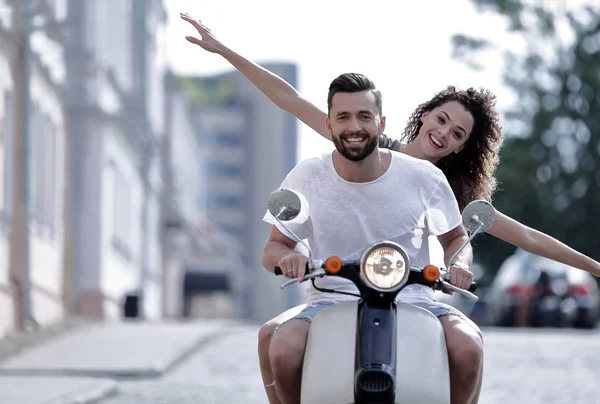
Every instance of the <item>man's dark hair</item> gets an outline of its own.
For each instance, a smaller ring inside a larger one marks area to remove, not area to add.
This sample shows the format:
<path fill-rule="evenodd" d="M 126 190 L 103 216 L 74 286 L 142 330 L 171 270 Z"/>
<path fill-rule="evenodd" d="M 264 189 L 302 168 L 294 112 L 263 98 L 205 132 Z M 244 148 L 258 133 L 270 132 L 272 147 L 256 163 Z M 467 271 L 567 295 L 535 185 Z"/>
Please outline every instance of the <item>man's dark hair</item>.
<path fill-rule="evenodd" d="M 372 91 L 375 97 L 376 105 L 381 115 L 382 113 L 382 96 L 380 91 L 376 89 L 374 82 L 372 81 L 364 75 L 357 73 L 343 73 L 331 82 L 328 94 L 328 114 L 330 113 L 332 106 L 332 101 L 335 94 L 340 93 L 353 93 L 367 91 Z"/>

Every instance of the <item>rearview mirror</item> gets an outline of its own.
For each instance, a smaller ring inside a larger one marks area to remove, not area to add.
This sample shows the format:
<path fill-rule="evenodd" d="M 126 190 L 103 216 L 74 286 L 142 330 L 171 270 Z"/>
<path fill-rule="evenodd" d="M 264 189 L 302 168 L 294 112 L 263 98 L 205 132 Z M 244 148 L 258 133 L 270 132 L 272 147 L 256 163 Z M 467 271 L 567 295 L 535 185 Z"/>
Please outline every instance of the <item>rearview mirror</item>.
<path fill-rule="evenodd" d="M 486 231 L 493 225 L 495 218 L 495 209 L 490 203 L 484 200 L 475 200 L 468 204 L 463 211 L 462 218 L 463 225 L 470 234 L 478 234 Z"/>
<path fill-rule="evenodd" d="M 449 266 L 454 263 L 456 257 L 473 239 L 479 233 L 487 231 L 492 225 L 495 219 L 495 210 L 491 204 L 484 200 L 475 200 L 468 204 L 463 211 L 462 220 L 463 225 L 470 235 L 469 239 L 454 253 L 447 264 Z"/>
<path fill-rule="evenodd" d="M 294 192 L 288 189 L 277 189 L 271 193 L 268 199 L 268 210 L 277 220 L 288 221 L 295 219 L 299 214 L 302 207 L 300 197 Z"/>
<path fill-rule="evenodd" d="M 270 213 L 279 224 L 302 245 L 306 248 L 310 258 L 312 258 L 312 252 L 309 246 L 295 233 L 284 223 L 296 219 L 304 209 L 303 216 L 308 214 L 308 206 L 303 206 L 302 201 L 304 197 L 300 194 L 290 189 L 281 188 L 274 191 L 269 195 L 268 202 L 268 209 Z M 307 204 L 306 200 L 304 199 L 305 203 Z"/>

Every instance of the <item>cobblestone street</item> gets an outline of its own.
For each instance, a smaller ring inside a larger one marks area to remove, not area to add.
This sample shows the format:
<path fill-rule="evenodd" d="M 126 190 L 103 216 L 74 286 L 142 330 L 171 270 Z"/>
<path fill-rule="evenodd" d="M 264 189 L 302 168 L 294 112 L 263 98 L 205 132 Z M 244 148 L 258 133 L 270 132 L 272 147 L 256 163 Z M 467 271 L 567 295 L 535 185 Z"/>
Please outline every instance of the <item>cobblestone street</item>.
<path fill-rule="evenodd" d="M 597 376 L 600 372 L 600 359 L 596 353 L 600 348 L 600 335 L 599 331 L 549 330 L 542 331 L 522 330 L 484 329 L 486 349 L 485 378 L 480 404 L 526 403 L 530 404 L 597 403 L 600 392 Z M 160 380 L 123 383 L 120 395 L 104 400 L 102 404 L 160 404 L 247 403 L 266 403 L 266 397 L 262 390 L 256 353 L 258 328 L 254 326 L 235 326 L 230 335 L 203 347 Z"/>
<path fill-rule="evenodd" d="M 266 403 L 266 396 L 262 390 L 260 374 L 258 370 L 257 341 L 258 326 L 236 326 L 231 329 L 231 335 L 203 347 L 159 381 L 124 382 L 121 388 L 121 394 L 102 402 L 102 404 L 160 404 L 175 403 L 179 404 L 226 403 Z"/>

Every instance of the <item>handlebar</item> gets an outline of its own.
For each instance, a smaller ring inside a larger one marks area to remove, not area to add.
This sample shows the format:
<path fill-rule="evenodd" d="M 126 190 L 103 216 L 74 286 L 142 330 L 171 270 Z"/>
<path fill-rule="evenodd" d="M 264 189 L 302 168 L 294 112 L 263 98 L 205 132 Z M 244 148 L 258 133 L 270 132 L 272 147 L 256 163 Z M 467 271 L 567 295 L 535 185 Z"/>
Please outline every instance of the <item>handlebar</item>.
<path fill-rule="evenodd" d="M 279 265 L 276 265 L 274 268 L 274 274 L 278 276 L 283 274 Z M 308 274 L 309 270 L 309 262 L 307 262 L 306 265 L 305 273 Z"/>
<path fill-rule="evenodd" d="M 476 300 L 478 300 L 477 296 L 473 294 L 477 289 L 477 283 L 473 282 L 467 290 L 459 288 L 451 284 L 446 280 L 441 277 L 437 280 L 433 282 L 426 281 L 423 277 L 422 272 L 415 268 L 411 268 L 407 284 L 421 284 L 432 288 L 436 290 L 451 290 L 460 293 L 469 298 Z M 328 273 L 323 269 L 324 265 L 324 262 L 319 260 L 309 260 L 306 264 L 306 270 L 305 275 L 301 280 L 294 279 L 287 282 L 281 287 L 283 288 L 292 283 L 301 282 L 313 278 L 326 275 Z M 274 274 L 278 276 L 283 274 L 279 265 L 274 266 Z M 356 265 L 358 262 L 353 261 L 351 262 L 344 262 L 343 265 Z"/>

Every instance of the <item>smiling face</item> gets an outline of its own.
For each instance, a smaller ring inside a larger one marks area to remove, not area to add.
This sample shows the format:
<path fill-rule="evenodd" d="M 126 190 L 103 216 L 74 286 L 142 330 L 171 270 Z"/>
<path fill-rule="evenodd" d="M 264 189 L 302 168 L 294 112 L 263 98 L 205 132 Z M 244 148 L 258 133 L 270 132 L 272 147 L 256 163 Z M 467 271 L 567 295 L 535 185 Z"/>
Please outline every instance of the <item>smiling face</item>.
<path fill-rule="evenodd" d="M 419 133 L 415 141 L 423 154 L 428 159 L 437 160 L 452 153 L 458 153 L 464 146 L 472 132 L 474 124 L 474 119 L 471 113 L 457 101 L 450 101 L 439 106 L 430 111 L 424 112 L 420 119 L 422 123 Z"/>
<path fill-rule="evenodd" d="M 338 92 L 333 96 L 329 116 L 326 123 L 332 135 L 333 142 L 337 150 L 348 160 L 356 162 L 361 161 L 370 155 L 376 148 L 379 136 L 385 127 L 385 118 L 381 116 L 373 91 L 368 90 L 359 92 Z"/>

